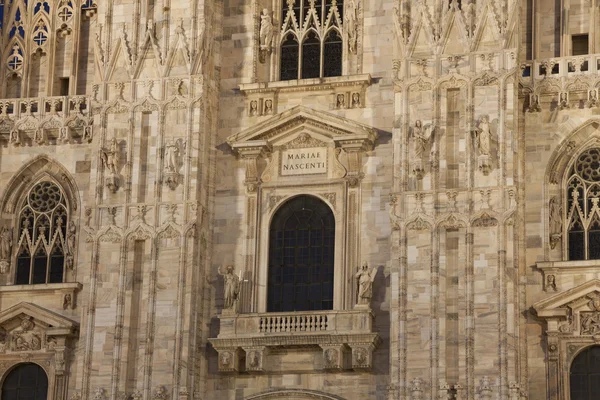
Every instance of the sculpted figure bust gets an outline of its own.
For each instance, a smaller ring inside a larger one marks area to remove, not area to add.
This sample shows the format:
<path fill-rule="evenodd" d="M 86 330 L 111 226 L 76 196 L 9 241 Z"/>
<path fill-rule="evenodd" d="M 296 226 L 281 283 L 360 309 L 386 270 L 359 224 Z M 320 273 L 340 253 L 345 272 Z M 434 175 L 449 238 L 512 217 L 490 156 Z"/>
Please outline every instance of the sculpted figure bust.
<path fill-rule="evenodd" d="M 239 288 L 239 277 L 234 274 L 234 265 L 227 265 L 225 269 L 225 273 L 222 273 L 219 267 L 218 273 L 223 277 L 224 283 L 224 309 L 235 311 L 235 307 L 237 302 L 240 289 Z"/>

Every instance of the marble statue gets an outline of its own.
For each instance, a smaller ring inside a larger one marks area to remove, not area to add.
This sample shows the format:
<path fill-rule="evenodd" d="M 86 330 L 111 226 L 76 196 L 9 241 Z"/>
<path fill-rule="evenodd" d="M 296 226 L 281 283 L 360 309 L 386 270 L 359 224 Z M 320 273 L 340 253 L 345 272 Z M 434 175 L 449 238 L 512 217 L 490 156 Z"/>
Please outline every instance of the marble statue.
<path fill-rule="evenodd" d="M 368 266 L 365 262 L 356 274 L 355 277 L 357 281 L 358 290 L 357 303 L 359 305 L 369 305 L 371 301 L 372 297 L 372 291 L 373 281 L 375 277 L 377 270 L 374 268 L 369 270 Z"/>
<path fill-rule="evenodd" d="M 260 25 L 259 37 L 260 45 L 261 50 L 268 52 L 270 52 L 273 38 L 274 30 L 271 16 L 269 10 L 265 8 L 262 10 Z"/>
<path fill-rule="evenodd" d="M 224 283 L 224 309 L 235 311 L 235 308 L 240 290 L 240 279 L 234 272 L 234 265 L 227 265 L 225 269 L 225 273 L 221 272 L 219 267 L 218 273 L 223 277 Z"/>

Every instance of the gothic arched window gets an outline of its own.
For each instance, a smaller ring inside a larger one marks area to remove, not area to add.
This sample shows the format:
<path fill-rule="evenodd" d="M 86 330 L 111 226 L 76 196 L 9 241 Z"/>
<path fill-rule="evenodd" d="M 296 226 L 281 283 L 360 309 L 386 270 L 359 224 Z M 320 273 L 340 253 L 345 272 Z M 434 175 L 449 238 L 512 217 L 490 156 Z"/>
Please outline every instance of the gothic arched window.
<path fill-rule="evenodd" d="M 335 219 L 332 211 L 324 202 L 313 196 L 302 195 L 293 198 L 281 206 L 273 217 L 270 227 L 269 252 L 268 293 L 267 310 L 271 312 L 290 311 L 333 310 L 334 243 L 335 239 Z"/>
<path fill-rule="evenodd" d="M 67 249 L 67 227 L 69 223 L 69 216 L 65 196 L 62 190 L 54 183 L 50 181 L 42 181 L 33 186 L 28 193 L 19 212 L 18 228 L 17 262 L 15 284 L 24 284 L 57 283 L 63 282 L 64 268 L 69 255 Z"/>
<path fill-rule="evenodd" d="M 600 259 L 600 148 L 592 148 L 585 151 L 578 156 L 572 168 L 567 184 L 567 210 L 568 232 L 568 254 L 570 260 Z"/>
<path fill-rule="evenodd" d="M 280 47 L 281 51 L 280 66 L 280 80 L 287 80 L 339 76 L 342 74 L 342 55 L 343 43 L 342 38 L 343 0 L 282 0 L 282 26 Z"/>
<path fill-rule="evenodd" d="M 38 365 L 31 363 L 17 365 L 6 377 L 2 386 L 2 394 L 1 398 L 4 400 L 18 400 L 22 399 L 35 400 L 46 400 L 48 395 L 48 378 L 44 370 Z"/>
<path fill-rule="evenodd" d="M 600 346 L 592 346 L 581 352 L 572 362 L 570 370 L 570 388 L 571 400 L 595 400 L 600 398 Z"/>

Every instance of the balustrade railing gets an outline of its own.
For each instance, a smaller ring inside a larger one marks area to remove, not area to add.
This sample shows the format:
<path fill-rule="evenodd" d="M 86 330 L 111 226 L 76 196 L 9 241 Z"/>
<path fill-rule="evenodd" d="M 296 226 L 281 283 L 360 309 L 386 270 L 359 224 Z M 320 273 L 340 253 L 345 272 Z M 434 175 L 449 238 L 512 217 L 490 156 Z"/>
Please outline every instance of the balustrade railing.
<path fill-rule="evenodd" d="M 594 54 L 575 56 L 569 56 L 530 61 L 521 64 L 522 77 L 537 80 L 547 77 L 555 77 L 557 78 L 578 75 L 583 75 L 598 74 L 600 71 L 600 54 Z"/>
<path fill-rule="evenodd" d="M 300 332 L 311 332 L 326 331 L 328 326 L 328 316 L 325 314 L 314 314 L 310 315 L 262 316 L 259 321 L 259 332 L 262 333 Z"/>
<path fill-rule="evenodd" d="M 82 96 L 60 96 L 33 98 L 5 99 L 0 100 L 0 117 L 9 117 L 17 119 L 23 116 L 27 116 L 42 117 L 48 115 L 58 115 L 64 117 L 73 114 L 85 114 L 89 115 L 91 111 L 90 106 L 90 97 L 81 95 Z"/>

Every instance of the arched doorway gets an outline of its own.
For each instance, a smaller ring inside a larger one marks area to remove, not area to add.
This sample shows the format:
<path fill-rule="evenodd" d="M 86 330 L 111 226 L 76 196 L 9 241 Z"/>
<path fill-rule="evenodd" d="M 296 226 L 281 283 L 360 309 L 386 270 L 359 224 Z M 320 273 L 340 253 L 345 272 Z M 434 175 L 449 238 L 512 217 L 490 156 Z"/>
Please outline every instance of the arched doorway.
<path fill-rule="evenodd" d="M 593 400 L 600 399 L 600 346 L 592 346 L 581 352 L 572 362 L 570 370 L 570 392 L 571 396 L 570 400 Z"/>
<path fill-rule="evenodd" d="M 313 196 L 302 195 L 293 198 L 282 205 L 274 215 L 270 225 L 269 250 L 268 293 L 267 310 L 271 312 L 281 312 L 319 310 L 333 310 L 334 259 L 335 249 L 335 218 L 333 212 L 325 202 Z"/>
<path fill-rule="evenodd" d="M 48 396 L 48 378 L 44 370 L 36 364 L 30 363 L 18 365 L 8 373 L 2 385 L 2 400 L 46 400 Z"/>

